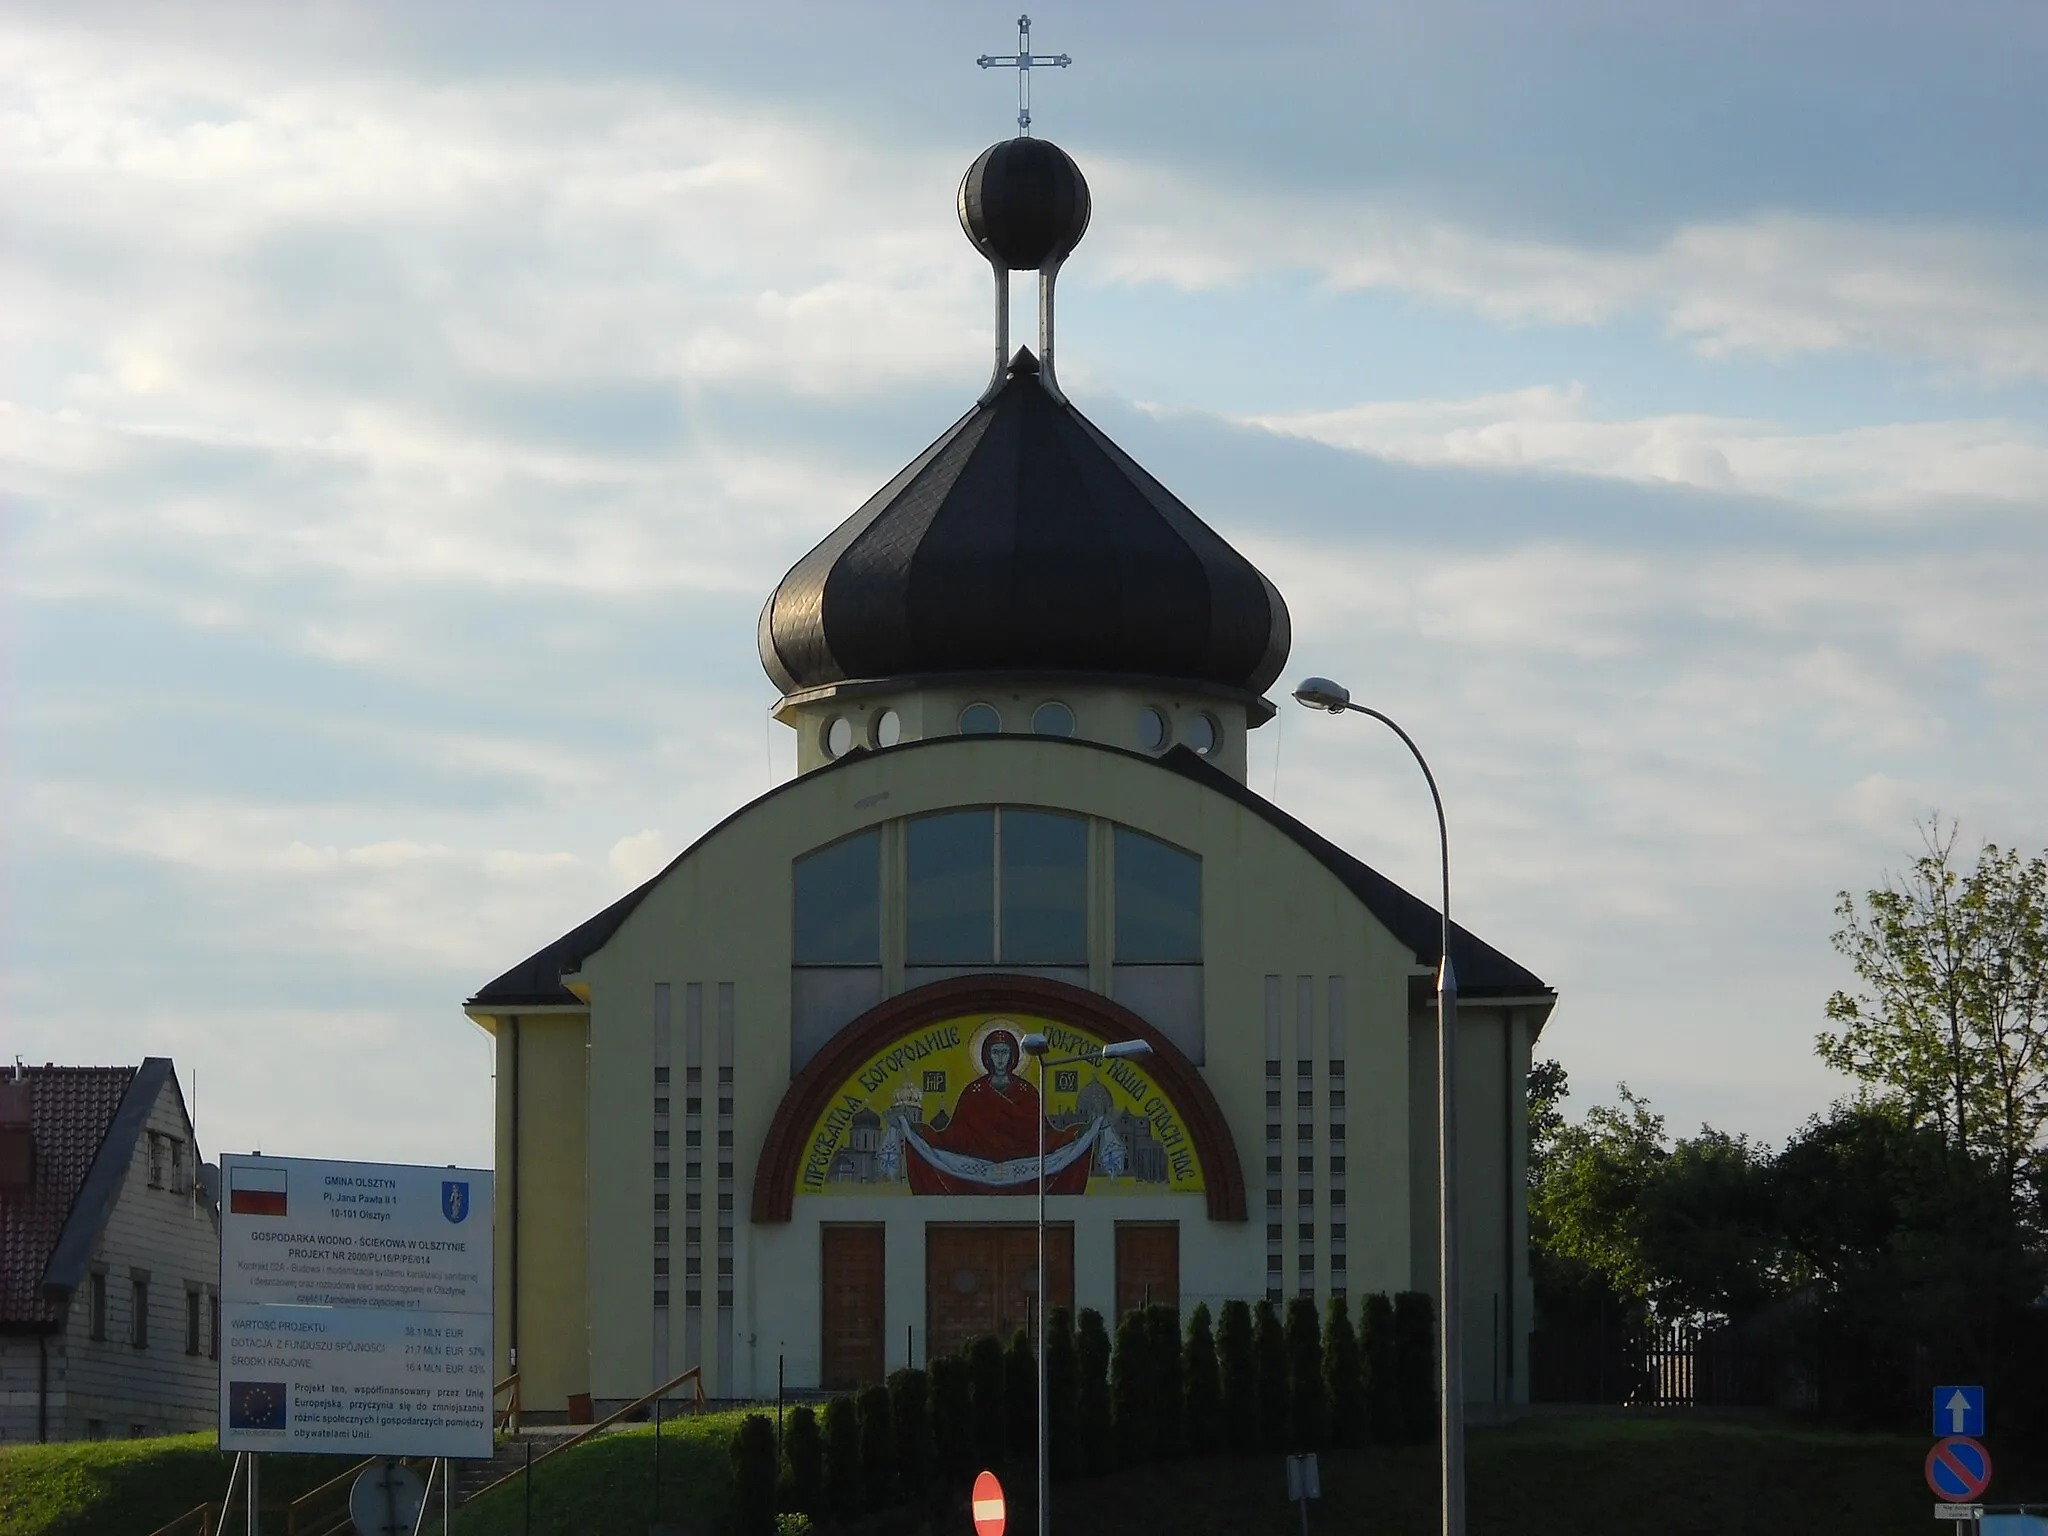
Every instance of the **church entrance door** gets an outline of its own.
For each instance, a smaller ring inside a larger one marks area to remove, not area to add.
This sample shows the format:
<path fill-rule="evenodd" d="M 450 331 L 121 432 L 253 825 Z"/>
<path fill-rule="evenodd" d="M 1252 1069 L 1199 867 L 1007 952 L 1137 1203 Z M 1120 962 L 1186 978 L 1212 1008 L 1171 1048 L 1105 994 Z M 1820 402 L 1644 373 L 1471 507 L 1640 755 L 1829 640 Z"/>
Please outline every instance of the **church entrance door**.
<path fill-rule="evenodd" d="M 944 1355 L 985 1334 L 1004 1340 L 1020 1325 L 1038 1333 L 1038 1309 L 1034 1298 L 1037 1278 L 1037 1234 L 1035 1226 L 931 1223 L 926 1226 L 927 1276 L 927 1354 Z M 1047 1257 L 1053 1306 L 1073 1307 L 1073 1228 L 1065 1224 L 1047 1227 Z"/>
<path fill-rule="evenodd" d="M 884 1228 L 878 1225 L 828 1225 L 821 1228 L 823 1296 L 821 1387 L 834 1390 L 851 1389 L 884 1379 L 885 1249 Z"/>
<path fill-rule="evenodd" d="M 1115 1228 L 1116 1306 L 1119 1321 L 1129 1311 L 1148 1304 L 1179 1305 L 1178 1223 L 1118 1223 Z"/>

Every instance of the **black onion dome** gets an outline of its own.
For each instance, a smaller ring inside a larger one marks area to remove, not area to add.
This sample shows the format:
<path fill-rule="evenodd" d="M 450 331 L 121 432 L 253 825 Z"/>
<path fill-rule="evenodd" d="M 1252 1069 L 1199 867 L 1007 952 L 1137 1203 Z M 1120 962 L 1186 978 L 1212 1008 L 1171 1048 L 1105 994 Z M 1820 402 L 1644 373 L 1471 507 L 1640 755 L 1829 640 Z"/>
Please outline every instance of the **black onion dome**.
<path fill-rule="evenodd" d="M 1012 270 L 1036 270 L 1059 262 L 1077 246 L 1088 226 L 1092 206 L 1087 183 L 1076 163 L 1056 145 L 1043 139 L 1020 137 L 992 145 L 973 162 L 963 177 L 957 198 L 961 226 L 974 246 L 991 262 Z"/>
<path fill-rule="evenodd" d="M 1031 352 L 1020 349 L 1001 388 L 971 411 L 789 571 L 762 610 L 758 645 L 765 670 L 785 694 L 849 681 L 965 673 L 1075 673 L 1162 678 L 1260 694 L 1281 674 L 1291 641 L 1287 607 L 1262 574 L 1073 407 L 1047 393 Z"/>

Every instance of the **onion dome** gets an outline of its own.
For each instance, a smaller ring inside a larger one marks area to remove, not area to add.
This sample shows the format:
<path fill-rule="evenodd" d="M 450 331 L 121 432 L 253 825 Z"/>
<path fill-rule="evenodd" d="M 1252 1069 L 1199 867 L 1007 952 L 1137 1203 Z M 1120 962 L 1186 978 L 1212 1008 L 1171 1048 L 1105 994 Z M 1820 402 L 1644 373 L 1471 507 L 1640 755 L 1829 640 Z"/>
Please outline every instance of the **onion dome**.
<path fill-rule="evenodd" d="M 1056 267 L 1076 247 L 1088 227 L 1092 206 L 1087 182 L 1073 160 L 1056 145 L 1038 138 L 1020 137 L 991 146 L 974 161 L 962 179 L 958 195 L 959 219 L 970 241 L 993 265 L 1006 270 L 1029 270 Z"/>
<path fill-rule="evenodd" d="M 845 682 L 969 673 L 1083 674 L 1180 680 L 1212 689 L 1259 694 L 1281 674 L 1291 641 L 1288 613 L 1280 595 L 1258 570 L 1072 406 L 1045 389 L 1034 354 L 1020 348 L 1000 385 L 789 571 L 762 609 L 758 645 L 765 670 L 785 695 Z"/>

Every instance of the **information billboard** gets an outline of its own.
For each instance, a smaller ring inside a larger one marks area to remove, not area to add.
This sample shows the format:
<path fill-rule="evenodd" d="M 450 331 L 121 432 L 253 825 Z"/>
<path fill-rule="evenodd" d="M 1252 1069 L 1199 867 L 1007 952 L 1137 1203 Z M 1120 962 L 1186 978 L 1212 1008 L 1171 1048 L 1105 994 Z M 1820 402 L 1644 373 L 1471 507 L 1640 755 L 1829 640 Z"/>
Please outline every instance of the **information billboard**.
<path fill-rule="evenodd" d="M 222 1157 L 220 1446 L 227 1450 L 473 1457 L 491 1456 L 492 1173 L 486 1170 L 230 1155 Z"/>

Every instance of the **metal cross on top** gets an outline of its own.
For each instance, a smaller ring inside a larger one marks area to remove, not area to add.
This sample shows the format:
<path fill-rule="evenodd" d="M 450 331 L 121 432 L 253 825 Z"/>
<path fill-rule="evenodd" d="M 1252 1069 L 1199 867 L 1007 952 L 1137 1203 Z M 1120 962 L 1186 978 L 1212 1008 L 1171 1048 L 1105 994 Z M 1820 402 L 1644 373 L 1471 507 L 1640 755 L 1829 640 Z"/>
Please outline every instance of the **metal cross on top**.
<path fill-rule="evenodd" d="M 1031 19 L 1028 14 L 1018 17 L 1019 41 L 1018 51 L 1012 55 L 980 55 L 976 60 L 982 69 L 1001 67 L 1014 68 L 1018 73 L 1019 104 L 1018 123 L 1021 134 L 1029 137 L 1031 124 L 1030 101 L 1030 72 L 1034 66 L 1069 67 L 1072 61 L 1070 56 L 1064 53 L 1053 55 L 1035 55 L 1030 52 Z"/>

